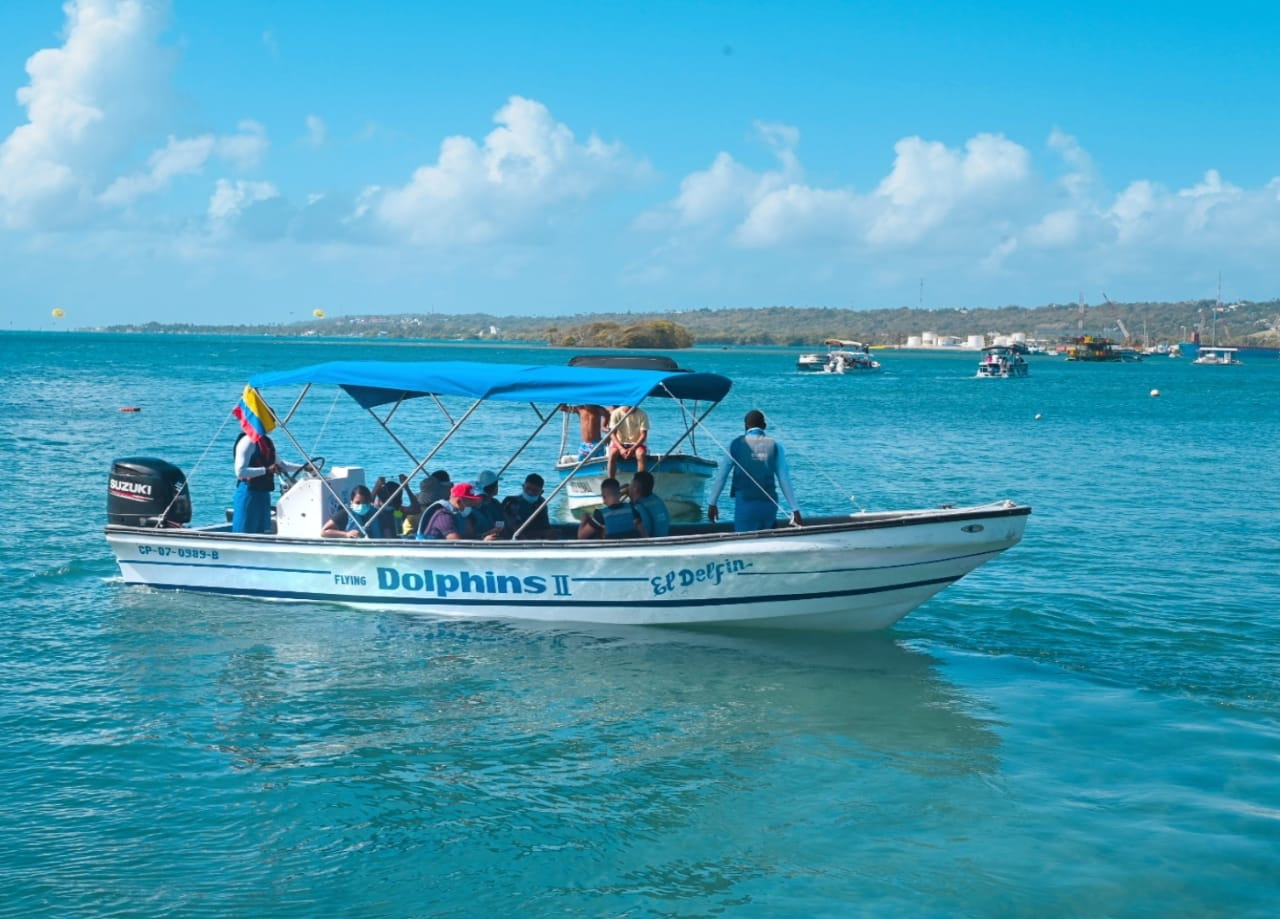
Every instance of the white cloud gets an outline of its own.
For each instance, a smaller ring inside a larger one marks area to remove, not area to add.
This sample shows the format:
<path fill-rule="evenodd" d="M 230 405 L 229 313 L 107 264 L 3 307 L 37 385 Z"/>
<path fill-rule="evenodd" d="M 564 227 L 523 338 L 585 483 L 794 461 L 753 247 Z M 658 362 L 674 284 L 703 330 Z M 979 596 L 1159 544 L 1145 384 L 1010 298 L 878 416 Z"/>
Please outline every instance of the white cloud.
<path fill-rule="evenodd" d="M 1048 146 L 1060 156 L 1069 169 L 1059 180 L 1059 184 L 1069 198 L 1078 202 L 1086 200 L 1097 185 L 1099 180 L 1092 158 L 1082 147 L 1076 138 L 1055 127 L 1048 138 Z"/>
<path fill-rule="evenodd" d="M 1074 137 L 1055 128 L 1045 146 L 1058 158 L 1037 169 L 1029 148 L 999 134 L 978 134 L 957 148 L 916 136 L 900 139 L 890 171 L 869 190 L 812 184 L 794 150 L 799 135 L 779 125 L 756 125 L 757 131 L 774 149 L 780 166 L 756 171 L 721 151 L 708 168 L 685 176 L 674 199 L 645 213 L 635 227 L 662 234 L 649 255 L 635 260 L 622 276 L 633 283 L 665 283 L 669 277 L 709 274 L 732 259 L 735 247 L 755 254 L 735 261 L 749 272 L 766 264 L 787 265 L 787 272 L 813 279 L 847 272 L 895 286 L 927 269 L 977 284 L 1010 283 L 1045 286 L 1113 273 L 1156 277 L 1159 265 L 1191 265 L 1212 258 L 1227 265 L 1237 258 L 1258 257 L 1280 245 L 1280 177 L 1259 190 L 1241 189 L 1212 169 L 1190 187 L 1171 191 L 1146 178 L 1133 181 L 1117 194 L 1107 189 L 1090 155 Z M 783 261 L 767 262 L 771 252 Z"/>
<path fill-rule="evenodd" d="M 773 124 L 756 124 L 757 133 L 774 148 L 779 168 L 757 173 L 721 151 L 708 169 L 685 176 L 676 199 L 643 215 L 636 225 L 641 229 L 677 229 L 683 227 L 725 227 L 729 241 L 748 247 L 768 247 L 821 240 L 874 247 L 910 245 L 963 210 L 989 217 L 1031 179 L 1030 154 L 1023 147 L 998 135 L 979 134 L 960 151 L 913 136 L 897 143 L 894 167 L 873 192 L 861 194 L 849 188 L 820 188 L 807 183 L 795 148 L 800 136 L 794 128 Z"/>
<path fill-rule="evenodd" d="M 444 139 L 436 163 L 418 168 L 406 186 L 378 190 L 366 189 L 363 196 L 377 220 L 397 234 L 418 244 L 480 243 L 510 237 L 554 216 L 564 204 L 585 199 L 611 186 L 633 180 L 645 171 L 619 144 L 608 144 L 593 135 L 580 145 L 568 127 L 554 120 L 544 104 L 515 95 L 493 118 L 500 125 L 479 144 L 467 137 L 455 136 Z"/>
<path fill-rule="evenodd" d="M 315 115 L 307 115 L 305 121 L 307 134 L 306 135 L 306 142 L 312 146 L 320 146 L 324 144 L 327 138 L 327 127 L 323 119 Z"/>
<path fill-rule="evenodd" d="M 804 177 L 794 150 L 799 141 L 799 130 L 783 124 L 757 122 L 754 127 L 758 136 L 771 148 L 778 163 L 778 168 L 759 173 L 738 162 L 727 152 L 719 152 L 706 170 L 689 174 L 681 181 L 679 193 L 672 202 L 641 214 L 635 223 L 639 229 L 656 229 L 736 224 L 748 218 L 751 210 L 775 191 L 797 187 Z M 750 237 L 771 235 L 768 227 L 756 226 L 744 235 Z"/>
<path fill-rule="evenodd" d="M 969 206 L 981 209 L 988 220 L 1030 176 L 1030 155 L 1025 148 L 998 135 L 980 134 L 968 141 L 963 152 L 916 137 L 903 139 L 895 145 L 896 157 L 893 168 L 874 194 L 872 203 L 875 215 L 866 230 L 866 240 L 873 244 L 914 244 L 962 208 Z"/>
<path fill-rule="evenodd" d="M 260 124 L 250 121 L 244 121 L 239 125 L 241 133 L 219 137 L 210 134 L 182 140 L 170 135 L 167 145 L 151 154 L 145 171 L 116 179 L 98 198 L 102 203 L 110 205 L 127 205 L 142 196 L 164 190 L 177 177 L 201 172 L 207 161 L 215 155 L 243 169 L 252 167 L 260 160 L 267 146 L 265 131 Z"/>
<path fill-rule="evenodd" d="M 168 186 L 175 177 L 200 171 L 215 147 L 215 138 L 211 135 L 181 140 L 171 135 L 166 146 L 149 156 L 147 171 L 120 178 L 114 181 L 100 196 L 103 203 L 115 205 L 127 204 L 140 196 L 158 191 Z"/>
<path fill-rule="evenodd" d="M 215 150 L 218 156 L 229 161 L 241 170 L 247 170 L 257 166 L 265 155 L 269 145 L 264 127 L 255 121 L 246 119 L 238 123 L 238 133 L 218 137 Z"/>
<path fill-rule="evenodd" d="M 167 101 L 164 94 L 171 57 L 157 42 L 167 16 L 167 4 L 137 0 L 70 0 L 64 7 L 67 17 L 65 40 L 61 47 L 38 51 L 27 60 L 28 84 L 17 91 L 17 100 L 27 111 L 27 122 L 15 128 L 0 146 L 0 217 L 10 228 L 65 224 L 80 215 L 93 198 L 93 192 L 121 154 L 147 132 Z"/>
<path fill-rule="evenodd" d="M 866 208 L 853 193 L 843 189 L 817 189 L 799 183 L 766 192 L 754 205 L 733 236 L 734 242 L 753 247 L 767 247 L 789 242 L 826 240 L 839 242 L 856 233 L 859 215 Z"/>
<path fill-rule="evenodd" d="M 1045 214 L 1039 222 L 1028 229 L 1026 235 L 1029 242 L 1034 245 L 1043 248 L 1065 247 L 1077 242 L 1081 234 L 1083 217 L 1079 211 L 1070 209 L 1062 209 Z"/>
<path fill-rule="evenodd" d="M 210 200 L 207 212 L 211 228 L 216 229 L 224 228 L 255 203 L 280 197 L 277 189 L 271 182 L 219 179 Z"/>

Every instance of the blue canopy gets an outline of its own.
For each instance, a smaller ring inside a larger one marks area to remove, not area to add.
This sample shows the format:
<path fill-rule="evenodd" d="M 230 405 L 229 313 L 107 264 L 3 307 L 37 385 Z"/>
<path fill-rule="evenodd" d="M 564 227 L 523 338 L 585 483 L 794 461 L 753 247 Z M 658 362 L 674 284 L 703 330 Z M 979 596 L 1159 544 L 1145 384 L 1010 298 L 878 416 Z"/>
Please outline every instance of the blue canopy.
<path fill-rule="evenodd" d="M 465 361 L 429 362 L 337 361 L 290 370 L 255 374 L 248 382 L 257 389 L 290 384 L 338 384 L 365 408 L 428 395 L 458 395 L 475 399 L 520 402 L 613 405 L 635 405 L 650 396 L 718 402 L 727 394 L 732 384 L 728 378 L 713 373 L 674 372 L 575 366 L 506 364 Z"/>

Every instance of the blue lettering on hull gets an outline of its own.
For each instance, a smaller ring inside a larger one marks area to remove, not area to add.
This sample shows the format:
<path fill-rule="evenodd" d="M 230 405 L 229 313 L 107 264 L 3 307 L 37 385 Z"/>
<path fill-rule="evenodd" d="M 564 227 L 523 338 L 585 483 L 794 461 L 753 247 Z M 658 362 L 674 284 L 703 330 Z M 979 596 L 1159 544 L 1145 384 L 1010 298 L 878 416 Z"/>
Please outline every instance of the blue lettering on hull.
<path fill-rule="evenodd" d="M 377 567 L 377 585 L 380 590 L 431 594 L 442 599 L 458 594 L 481 595 L 540 595 L 548 591 L 548 578 L 539 575 L 515 576 L 486 571 L 482 573 L 463 571 L 456 573 L 435 572 L 431 570 L 407 571 L 386 567 Z M 556 596 L 570 596 L 568 575 L 553 575 Z"/>
<path fill-rule="evenodd" d="M 741 559 L 727 559 L 722 562 L 711 562 L 697 568 L 673 569 L 664 574 L 650 579 L 650 583 L 654 596 L 660 596 L 677 590 L 703 584 L 714 586 L 720 585 L 726 575 L 737 574 L 751 569 L 751 564 Z"/>

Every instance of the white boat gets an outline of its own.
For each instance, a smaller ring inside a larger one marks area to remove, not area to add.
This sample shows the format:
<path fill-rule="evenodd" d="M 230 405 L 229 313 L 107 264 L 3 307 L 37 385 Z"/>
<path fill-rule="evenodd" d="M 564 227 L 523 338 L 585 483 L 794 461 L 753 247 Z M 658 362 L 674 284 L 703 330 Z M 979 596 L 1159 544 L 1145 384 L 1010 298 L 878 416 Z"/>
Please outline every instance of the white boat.
<path fill-rule="evenodd" d="M 190 497 L 183 472 L 159 459 L 133 458 L 115 461 L 110 474 L 106 535 L 126 585 L 428 613 L 434 615 L 621 624 L 725 625 L 848 631 L 886 628 L 953 582 L 1019 542 L 1031 508 L 1006 501 L 980 505 L 814 517 L 801 525 L 779 524 L 770 530 L 738 534 L 726 523 L 673 524 L 670 536 L 637 540 L 575 540 L 573 524 L 560 525 L 559 538 L 507 541 L 319 538 L 320 527 L 364 477 L 358 466 L 332 466 L 299 479 L 277 500 L 275 533 L 234 534 L 226 522 L 192 527 Z M 414 462 L 413 479 L 459 427 L 490 402 L 509 420 L 514 402 L 531 407 L 536 431 L 556 416 L 556 404 L 639 404 L 647 398 L 695 399 L 715 405 L 730 390 L 730 380 L 714 374 L 468 363 L 340 362 L 254 376 L 249 383 L 287 441 L 302 452 L 289 427 L 309 393 L 323 384 L 338 386 L 387 427 L 388 418 L 408 404 L 441 407 L 451 421 L 443 441 Z M 259 392 L 286 386 L 303 388 L 285 415 L 272 411 Z M 468 405 L 459 414 L 448 399 L 460 396 Z M 411 447 L 393 433 L 395 443 L 410 453 Z"/>
<path fill-rule="evenodd" d="M 858 341 L 837 339 L 828 339 L 823 342 L 830 350 L 803 354 L 797 359 L 797 370 L 819 373 L 842 374 L 873 372 L 881 369 L 881 364 L 870 355 L 868 346 Z"/>
<path fill-rule="evenodd" d="M 1197 357 L 1191 362 L 1195 364 L 1218 365 L 1238 365 L 1244 363 L 1236 358 L 1238 348 L 1207 346 L 1200 345 Z"/>
<path fill-rule="evenodd" d="M 677 453 L 650 453 L 646 467 L 655 477 L 655 492 L 661 496 L 673 521 L 695 521 L 701 518 L 706 496 L 706 489 L 718 465 L 715 460 L 693 454 Z M 562 454 L 555 468 L 565 482 L 564 492 L 566 512 L 565 519 L 579 519 L 602 505 L 601 485 L 608 476 L 607 459 L 596 456 L 583 462 L 574 454 Z M 623 483 L 629 481 L 637 470 L 635 460 L 621 460 L 617 461 L 615 476 Z"/>
<path fill-rule="evenodd" d="M 700 415 L 698 403 L 687 404 L 682 400 L 672 400 L 680 411 L 667 413 L 669 417 L 653 416 L 651 422 L 672 422 L 668 426 L 670 447 L 664 452 L 653 450 L 661 440 L 658 425 L 650 431 L 650 451 L 645 468 L 655 476 L 655 493 L 661 496 L 673 521 L 695 521 L 701 518 L 707 487 L 717 468 L 717 461 L 699 454 L 694 419 Z M 581 443 L 573 434 L 577 429 L 566 412 L 562 429 L 556 470 L 564 484 L 564 519 L 578 519 L 602 505 L 601 485 L 607 477 L 607 439 L 597 451 L 584 458 L 573 450 Z M 615 354 L 577 355 L 569 361 L 570 366 L 652 370 L 674 373 L 689 373 L 669 356 Z M 618 459 L 615 474 L 620 481 L 627 483 L 637 470 L 636 461 Z"/>
<path fill-rule="evenodd" d="M 1003 378 L 1026 377 L 1030 374 L 1027 363 L 1018 349 L 1005 346 L 990 346 L 984 348 L 978 366 L 977 376 L 981 378 Z"/>

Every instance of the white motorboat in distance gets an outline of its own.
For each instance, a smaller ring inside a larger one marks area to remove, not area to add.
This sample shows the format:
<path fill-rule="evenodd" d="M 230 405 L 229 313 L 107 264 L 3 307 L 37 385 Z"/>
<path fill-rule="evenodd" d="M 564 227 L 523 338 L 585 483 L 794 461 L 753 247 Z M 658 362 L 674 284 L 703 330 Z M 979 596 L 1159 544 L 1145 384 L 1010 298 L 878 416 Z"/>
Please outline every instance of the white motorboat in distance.
<path fill-rule="evenodd" d="M 983 349 L 978 366 L 977 376 L 981 378 L 1004 378 L 1027 377 L 1029 373 L 1028 365 L 1018 348 L 1007 346 L 990 346 Z"/>
<path fill-rule="evenodd" d="M 1239 349 L 1231 347 L 1203 346 L 1198 348 L 1198 355 L 1191 363 L 1205 365 L 1239 365 L 1243 363 L 1235 357 Z"/>
<path fill-rule="evenodd" d="M 939 591 L 1019 542 L 1031 508 L 1006 501 L 980 505 L 812 517 L 801 526 L 782 524 L 760 532 L 736 533 L 725 523 L 673 524 L 670 536 L 637 540 L 576 540 L 574 524 L 559 524 L 546 538 L 493 541 L 382 538 L 324 539 L 319 534 L 325 515 L 346 504 L 364 472 L 355 466 L 335 466 L 300 477 L 277 500 L 275 533 L 234 534 L 226 522 L 192 527 L 190 497 L 183 472 L 164 460 L 138 457 L 114 461 L 109 480 L 107 537 L 126 585 L 455 616 L 597 623 L 861 630 L 887 628 Z M 730 390 L 730 381 L 716 374 L 470 363 L 335 362 L 251 377 L 252 393 L 275 423 L 276 437 L 303 451 L 289 428 L 309 393 L 336 385 L 376 419 L 412 460 L 412 479 L 461 426 L 492 402 L 508 422 L 516 402 L 531 408 L 534 433 L 558 415 L 558 404 L 640 404 L 650 398 L 694 399 L 714 407 Z M 415 412 L 435 406 L 448 410 L 444 440 L 421 456 L 387 426 L 391 416 L 408 415 L 407 429 L 425 429 Z M 302 388 L 284 416 L 272 410 L 261 393 L 285 387 Z"/>
<path fill-rule="evenodd" d="M 803 354 L 797 359 L 797 370 L 815 373 L 842 374 L 853 374 L 880 371 L 882 365 L 870 355 L 868 346 L 858 341 L 838 339 L 828 339 L 823 342 L 830 350 Z"/>

